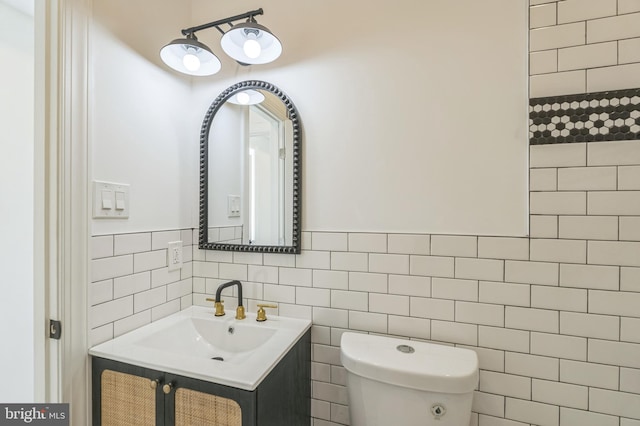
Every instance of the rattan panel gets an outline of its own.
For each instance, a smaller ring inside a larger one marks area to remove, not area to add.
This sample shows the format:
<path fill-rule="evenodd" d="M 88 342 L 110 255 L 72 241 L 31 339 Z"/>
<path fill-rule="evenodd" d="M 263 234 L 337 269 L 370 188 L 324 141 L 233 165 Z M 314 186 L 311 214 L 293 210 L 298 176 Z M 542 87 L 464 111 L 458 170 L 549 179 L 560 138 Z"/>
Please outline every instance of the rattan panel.
<path fill-rule="evenodd" d="M 123 373 L 106 370 L 102 372 L 101 389 L 101 426 L 156 426 L 156 391 L 150 387 L 150 380 L 146 378 Z"/>
<path fill-rule="evenodd" d="M 237 402 L 230 399 L 182 388 L 178 388 L 175 393 L 175 426 L 242 426 L 241 408 Z"/>

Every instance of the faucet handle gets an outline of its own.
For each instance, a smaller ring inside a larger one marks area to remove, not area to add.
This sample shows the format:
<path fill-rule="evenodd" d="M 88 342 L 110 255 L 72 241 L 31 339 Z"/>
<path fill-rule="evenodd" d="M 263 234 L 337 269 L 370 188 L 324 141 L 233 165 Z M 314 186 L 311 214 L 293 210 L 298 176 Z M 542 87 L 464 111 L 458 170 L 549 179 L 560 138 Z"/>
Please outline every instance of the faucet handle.
<path fill-rule="evenodd" d="M 206 298 L 206 301 L 213 302 L 214 302 L 215 310 L 215 316 L 223 316 L 225 315 L 224 306 L 224 300 L 219 301 L 219 302 L 212 298 Z"/>
<path fill-rule="evenodd" d="M 265 308 L 277 308 L 277 305 L 271 304 L 257 304 L 258 309 L 257 314 L 256 321 L 261 322 L 263 322 L 267 320 L 266 313 L 264 309 Z"/>

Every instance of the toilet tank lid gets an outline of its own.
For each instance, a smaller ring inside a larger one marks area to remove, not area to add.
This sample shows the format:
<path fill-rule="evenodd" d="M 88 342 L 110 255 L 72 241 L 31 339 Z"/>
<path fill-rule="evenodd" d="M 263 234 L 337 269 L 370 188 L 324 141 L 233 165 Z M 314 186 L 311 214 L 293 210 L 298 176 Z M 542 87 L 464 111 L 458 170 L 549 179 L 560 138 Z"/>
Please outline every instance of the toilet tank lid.
<path fill-rule="evenodd" d="M 342 335 L 341 346 L 341 361 L 346 370 L 353 374 L 393 385 L 426 391 L 459 394 L 473 391 L 477 385 L 479 376 L 477 354 L 471 350 L 441 345 L 382 336 L 346 332 Z"/>

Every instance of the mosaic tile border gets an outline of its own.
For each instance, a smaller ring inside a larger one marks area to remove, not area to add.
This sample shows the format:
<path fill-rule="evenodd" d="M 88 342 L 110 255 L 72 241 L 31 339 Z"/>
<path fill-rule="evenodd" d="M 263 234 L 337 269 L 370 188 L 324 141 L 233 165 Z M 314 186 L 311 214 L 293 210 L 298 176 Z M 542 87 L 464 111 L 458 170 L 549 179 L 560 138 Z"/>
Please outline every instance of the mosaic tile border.
<path fill-rule="evenodd" d="M 531 145 L 587 142 L 600 141 L 615 141 L 640 139 L 640 88 L 623 90 L 582 94 L 547 97 L 530 99 L 529 114 L 529 136 Z"/>

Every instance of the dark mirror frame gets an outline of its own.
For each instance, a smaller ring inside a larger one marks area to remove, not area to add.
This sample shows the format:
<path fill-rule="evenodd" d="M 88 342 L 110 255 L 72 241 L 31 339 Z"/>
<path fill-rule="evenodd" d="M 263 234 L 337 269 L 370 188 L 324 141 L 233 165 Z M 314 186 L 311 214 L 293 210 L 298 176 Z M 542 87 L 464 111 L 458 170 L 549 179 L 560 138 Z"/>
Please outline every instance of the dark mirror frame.
<path fill-rule="evenodd" d="M 247 80 L 233 85 L 222 92 L 213 102 L 207 111 L 204 118 L 200 134 L 200 174 L 199 197 L 200 204 L 199 229 L 199 249 L 249 252 L 299 254 L 301 249 L 301 175 L 302 131 L 298 113 L 292 101 L 277 87 L 270 83 L 257 80 Z M 287 246 L 256 245 L 242 244 L 225 244 L 208 242 L 208 179 L 209 149 L 208 144 L 210 132 L 215 115 L 225 102 L 236 93 L 248 89 L 268 91 L 278 97 L 284 103 L 289 118 L 292 122 L 293 132 L 293 178 L 291 183 L 293 187 L 292 230 L 292 244 Z"/>

